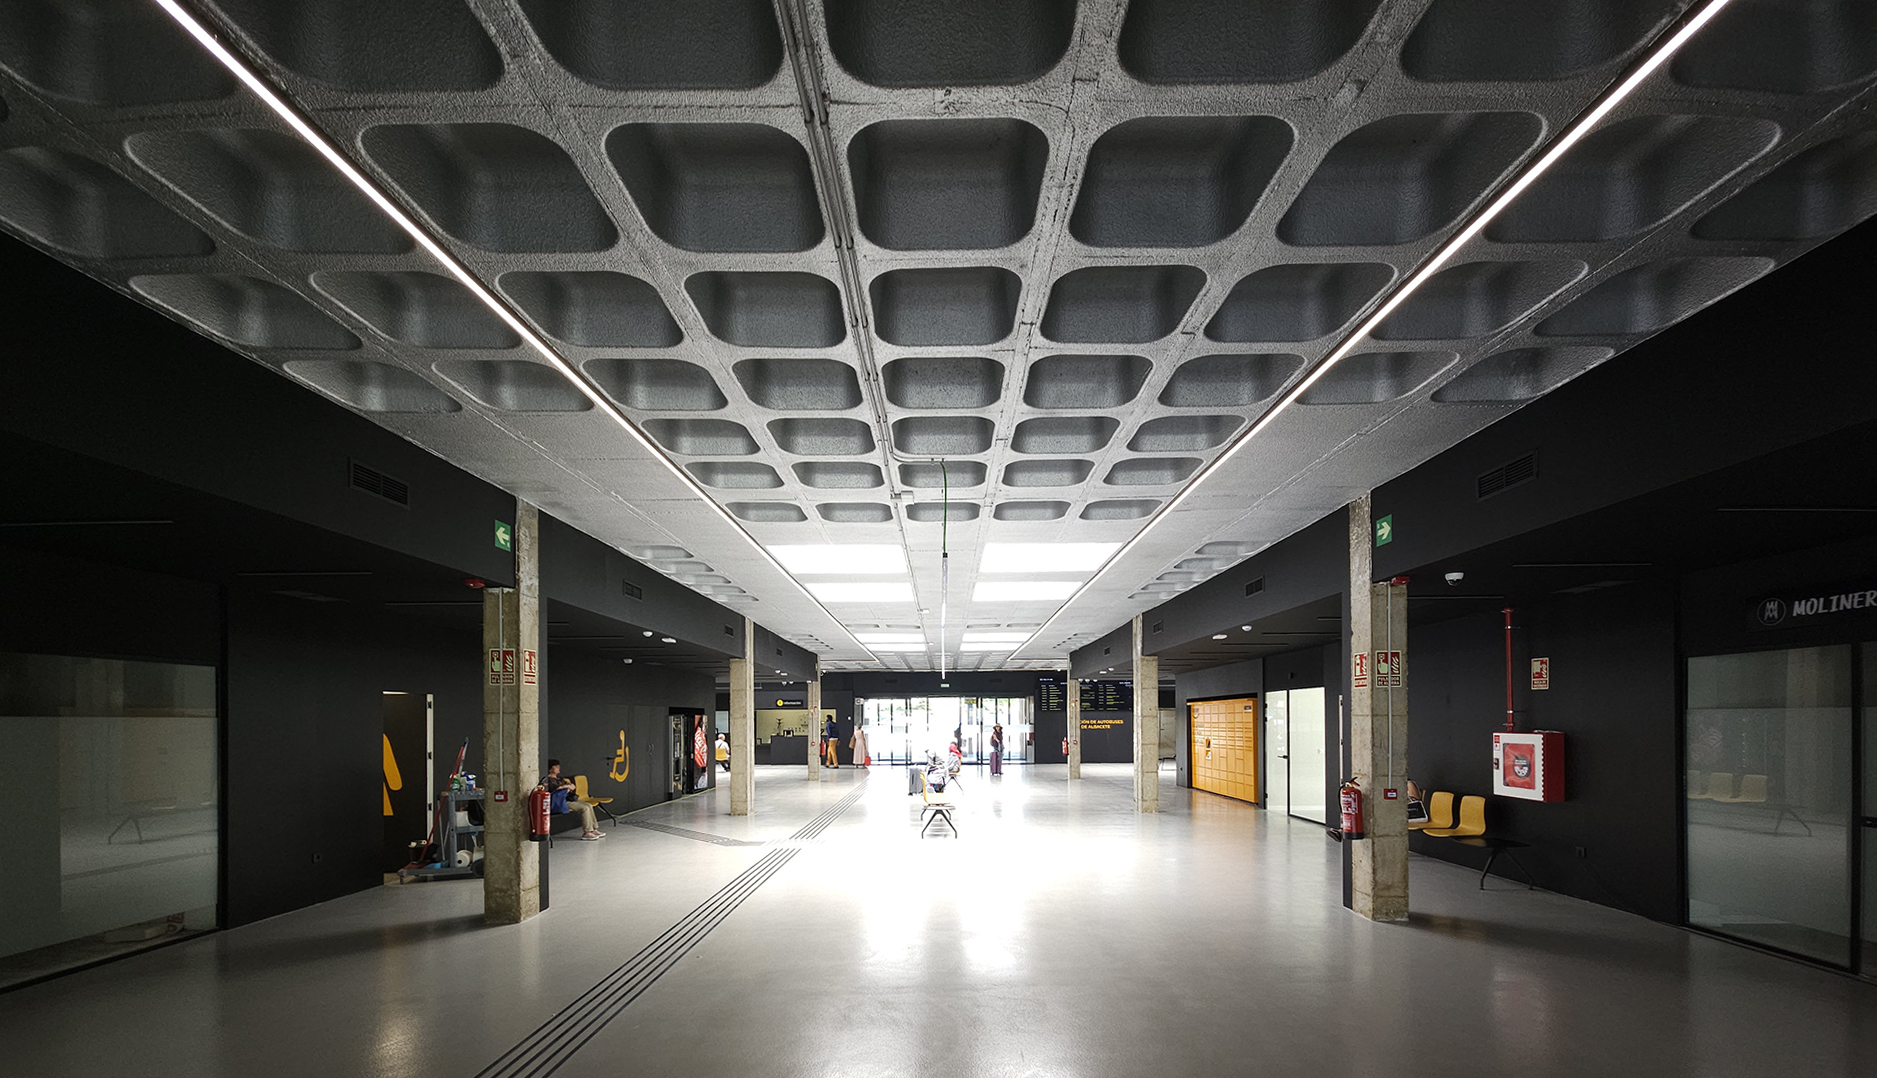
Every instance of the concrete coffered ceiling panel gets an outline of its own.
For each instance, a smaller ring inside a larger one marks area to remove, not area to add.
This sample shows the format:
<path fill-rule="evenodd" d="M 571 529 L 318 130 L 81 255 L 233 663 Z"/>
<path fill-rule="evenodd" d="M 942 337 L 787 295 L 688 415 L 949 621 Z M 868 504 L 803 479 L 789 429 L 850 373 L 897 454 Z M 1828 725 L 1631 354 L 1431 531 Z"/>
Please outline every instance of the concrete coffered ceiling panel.
<path fill-rule="evenodd" d="M 406 437 L 822 654 L 830 668 L 1060 666 L 1066 652 L 1236 562 L 1877 212 L 1877 25 L 1865 0 L 1731 0 L 1481 230 L 1471 223 L 1712 0 L 1130 0 L 301 0 L 168 0 L 246 64 L 313 133 L 414 222 L 437 253 L 403 229 L 154 0 L 43 0 L 0 8 L 0 228 Z M 908 557 L 897 589 L 843 593 L 839 579 L 789 575 L 768 546 L 892 544 Z M 1041 576 L 1070 590 L 1000 587 L 1033 577 L 983 569 L 988 544 L 1101 544 L 1105 564 Z M 857 637 L 886 631 L 919 636 L 923 650 L 869 652 Z M 1006 651 L 960 651 L 963 632 L 1026 633 Z"/>

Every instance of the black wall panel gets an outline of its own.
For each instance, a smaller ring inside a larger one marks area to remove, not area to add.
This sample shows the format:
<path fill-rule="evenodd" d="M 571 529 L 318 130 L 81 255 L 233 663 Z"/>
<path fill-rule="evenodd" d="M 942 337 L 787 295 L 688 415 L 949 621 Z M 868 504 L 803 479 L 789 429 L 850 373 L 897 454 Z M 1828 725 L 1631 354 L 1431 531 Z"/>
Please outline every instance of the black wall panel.
<path fill-rule="evenodd" d="M 226 684 L 227 924 L 242 924 L 381 884 L 383 694 L 387 689 L 436 695 L 436 771 L 447 772 L 462 738 L 469 735 L 471 764 L 481 761 L 480 635 L 346 603 L 320 603 L 238 591 L 230 596 Z M 421 772 L 409 768 L 404 779 L 421 783 Z"/>
<path fill-rule="evenodd" d="M 714 745 L 714 679 L 708 674 L 645 662 L 625 664 L 614 658 L 566 647 L 550 647 L 543 669 L 542 759 L 561 758 L 565 775 L 587 774 L 592 796 L 615 798 L 609 809 L 618 814 L 666 801 L 672 767 L 668 714 L 672 709 L 705 714 L 708 748 Z M 625 782 L 612 778 L 622 732 L 629 757 Z"/>
<path fill-rule="evenodd" d="M 222 661 L 222 590 L 213 584 L 8 546 L 0 551 L 9 569 L 4 617 L 0 617 L 0 650 L 216 665 Z"/>
<path fill-rule="evenodd" d="M 1410 626 L 1408 661 L 1410 772 L 1425 789 L 1488 796 L 1488 830 L 1534 844 L 1516 854 L 1541 887 L 1668 921 L 1678 920 L 1680 766 L 1674 588 L 1663 583 L 1640 583 L 1515 609 L 1513 665 L 1514 705 L 1519 730 L 1558 730 L 1566 733 L 1566 802 L 1536 803 L 1491 796 L 1491 733 L 1503 728 L 1505 675 L 1503 619 L 1496 612 Z M 1428 855 L 1475 866 L 1484 862 L 1480 851 L 1419 837 L 1413 846 Z M 1552 689 L 1535 691 L 1529 688 L 1529 659 L 1538 655 L 1552 660 Z M 1495 870 L 1517 877 L 1502 857 Z"/>

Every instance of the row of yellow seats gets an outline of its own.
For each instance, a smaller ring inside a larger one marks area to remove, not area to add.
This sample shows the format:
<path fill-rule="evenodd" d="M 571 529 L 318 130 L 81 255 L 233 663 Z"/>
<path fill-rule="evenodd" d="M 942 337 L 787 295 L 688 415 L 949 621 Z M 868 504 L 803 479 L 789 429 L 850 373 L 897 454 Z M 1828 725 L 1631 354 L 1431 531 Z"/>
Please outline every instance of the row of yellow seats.
<path fill-rule="evenodd" d="M 1457 838 L 1483 835 L 1486 831 L 1484 810 L 1485 800 L 1482 796 L 1469 795 L 1459 798 L 1459 823 L 1454 822 L 1455 796 L 1452 792 L 1439 791 L 1432 794 L 1428 801 L 1429 820 L 1409 823 L 1410 829 L 1426 835 Z"/>
<path fill-rule="evenodd" d="M 1687 773 L 1687 797 L 1691 800 L 1707 800 L 1725 803 L 1763 803 L 1767 801 L 1768 787 L 1767 775 L 1759 774 L 1746 774 L 1739 777 L 1738 789 L 1735 788 L 1735 774 L 1719 772 L 1707 774 L 1691 769 Z"/>

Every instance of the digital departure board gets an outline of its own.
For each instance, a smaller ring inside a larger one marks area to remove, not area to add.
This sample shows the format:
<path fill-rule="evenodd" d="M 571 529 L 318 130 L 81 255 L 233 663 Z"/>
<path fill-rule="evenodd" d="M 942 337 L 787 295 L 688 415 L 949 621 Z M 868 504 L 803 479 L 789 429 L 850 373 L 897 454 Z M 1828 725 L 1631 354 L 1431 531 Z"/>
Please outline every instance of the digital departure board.
<path fill-rule="evenodd" d="M 1065 712 L 1067 695 L 1065 685 L 1061 679 L 1039 678 L 1037 684 L 1037 711 L 1042 712 Z"/>
<path fill-rule="evenodd" d="M 1092 711 L 1132 711 L 1132 681 L 1094 681 L 1081 683 L 1081 710 L 1086 713 Z"/>

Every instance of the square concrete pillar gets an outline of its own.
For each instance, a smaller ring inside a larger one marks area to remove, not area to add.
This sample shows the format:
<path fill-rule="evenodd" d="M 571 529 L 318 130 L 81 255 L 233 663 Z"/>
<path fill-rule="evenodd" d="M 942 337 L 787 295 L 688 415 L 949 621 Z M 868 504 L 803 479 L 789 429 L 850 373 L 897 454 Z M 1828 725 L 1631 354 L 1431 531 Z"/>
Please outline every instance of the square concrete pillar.
<path fill-rule="evenodd" d="M 1066 722 L 1065 733 L 1068 747 L 1067 758 L 1067 777 L 1072 780 L 1081 779 L 1081 694 L 1079 682 L 1071 670 L 1066 670 Z"/>
<path fill-rule="evenodd" d="M 809 723 L 806 767 L 808 781 L 818 781 L 821 777 L 820 739 L 823 732 L 821 670 L 820 662 L 817 658 L 806 687 L 804 704 L 809 714 Z"/>
<path fill-rule="evenodd" d="M 1351 841 L 1352 907 L 1355 912 L 1376 921 L 1402 921 L 1408 917 L 1407 738 L 1407 585 L 1373 582 L 1373 546 L 1369 499 L 1366 495 L 1350 506 L 1350 651 L 1351 655 L 1350 744 L 1353 775 L 1363 791 L 1366 838 Z"/>
<path fill-rule="evenodd" d="M 754 773 L 755 701 L 754 622 L 746 618 L 744 624 L 744 649 L 742 658 L 730 662 L 730 698 L 729 717 L 731 754 L 730 791 L 731 816 L 752 815 L 754 804 Z"/>
<path fill-rule="evenodd" d="M 536 508 L 518 501 L 514 531 L 517 587 L 510 589 L 487 589 L 484 594 L 484 745 L 485 833 L 484 918 L 490 923 L 517 923 L 540 913 L 540 847 L 526 838 L 526 798 L 541 774 L 538 727 L 541 668 L 539 652 L 539 522 Z"/>
<path fill-rule="evenodd" d="M 1153 813 L 1158 811 L 1159 695 L 1158 684 L 1158 656 L 1143 654 L 1143 619 L 1137 613 L 1132 622 L 1133 706 L 1134 746 L 1134 801 L 1137 812 Z"/>

